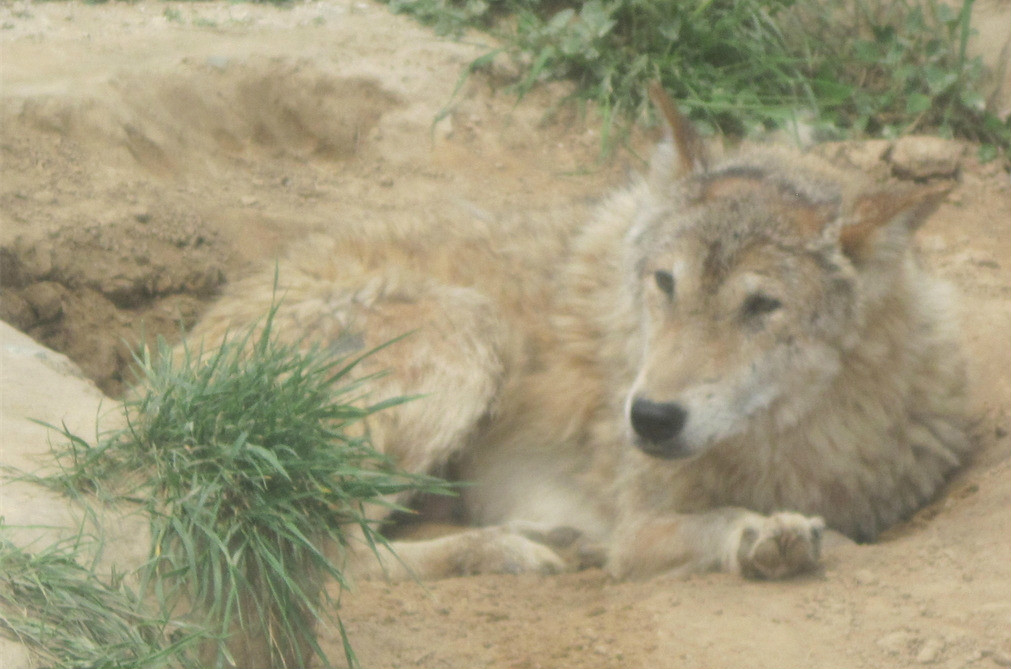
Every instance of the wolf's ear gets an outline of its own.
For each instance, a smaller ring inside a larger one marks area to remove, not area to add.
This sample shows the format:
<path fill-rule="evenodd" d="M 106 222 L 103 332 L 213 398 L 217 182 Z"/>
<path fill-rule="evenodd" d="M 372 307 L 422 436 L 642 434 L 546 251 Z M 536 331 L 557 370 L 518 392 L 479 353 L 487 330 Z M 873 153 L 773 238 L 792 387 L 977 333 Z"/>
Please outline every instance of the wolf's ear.
<path fill-rule="evenodd" d="M 839 239 L 842 250 L 853 262 L 859 262 L 869 257 L 877 243 L 890 237 L 889 231 L 904 233 L 903 237 L 919 228 L 940 205 L 952 188 L 948 183 L 930 186 L 901 187 L 867 193 L 857 198 L 854 204 L 852 221 L 841 229 Z"/>
<path fill-rule="evenodd" d="M 664 122 L 664 142 L 676 151 L 676 157 L 663 152 L 663 144 L 654 160 L 653 169 L 655 176 L 678 179 L 695 172 L 705 172 L 708 166 L 708 158 L 703 144 L 696 130 L 666 93 L 658 81 L 654 81 L 649 88 L 649 96 Z M 655 174 L 663 171 L 665 174 Z"/>

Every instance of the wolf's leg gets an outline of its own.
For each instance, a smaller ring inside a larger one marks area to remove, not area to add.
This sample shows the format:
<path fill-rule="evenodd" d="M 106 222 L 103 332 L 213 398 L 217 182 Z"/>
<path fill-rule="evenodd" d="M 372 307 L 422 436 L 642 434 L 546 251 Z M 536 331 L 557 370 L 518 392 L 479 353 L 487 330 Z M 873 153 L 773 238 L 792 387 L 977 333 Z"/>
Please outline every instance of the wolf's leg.
<path fill-rule="evenodd" d="M 725 508 L 694 514 L 674 514 L 627 523 L 615 536 L 609 553 L 607 570 L 618 578 L 641 578 L 663 572 L 687 573 L 717 570 L 738 573 L 748 578 L 771 579 L 784 578 L 813 569 L 819 562 L 824 524 L 821 518 L 809 517 L 794 513 L 778 513 L 766 516 L 739 508 Z"/>
<path fill-rule="evenodd" d="M 353 314 L 349 330 L 359 332 L 366 345 L 375 346 L 408 332 L 403 339 L 371 355 L 365 366 L 367 371 L 383 371 L 385 375 L 370 381 L 369 388 L 377 399 L 400 396 L 421 396 L 413 400 L 370 417 L 368 427 L 373 446 L 393 458 L 401 469 L 415 473 L 438 473 L 447 461 L 467 446 L 486 419 L 493 414 L 511 366 L 519 363 L 512 333 L 488 300 L 473 289 L 435 284 L 415 285 L 372 300 Z M 359 534 L 352 543 L 350 571 L 360 577 L 381 576 L 395 581 L 410 578 L 432 579 L 476 573 L 556 573 L 566 570 L 566 564 L 548 542 L 512 526 L 469 528 L 441 538 L 412 541 L 395 541 L 387 545 L 368 546 Z M 380 505 L 369 505 L 365 511 L 371 519 L 382 519 L 389 511 Z M 409 503 L 405 496 L 395 501 Z"/>
<path fill-rule="evenodd" d="M 388 265 L 365 271 L 325 239 L 316 244 L 301 248 L 292 263 L 282 267 L 273 332 L 284 340 L 319 346 L 337 356 L 355 356 L 377 348 L 355 369 L 356 378 L 374 374 L 361 388 L 369 395 L 358 402 L 365 405 L 400 396 L 420 397 L 369 416 L 365 426 L 374 447 L 391 458 L 402 471 L 439 474 L 453 456 L 464 450 L 494 413 L 511 370 L 522 365 L 523 346 L 499 308 L 477 289 L 451 285 L 397 266 Z M 440 539 L 392 544 L 399 560 L 380 546 L 381 564 L 358 529 L 349 529 L 349 568 L 360 574 L 386 573 L 393 579 L 415 575 L 425 579 L 472 572 L 560 571 L 566 567 L 550 542 L 508 526 L 466 530 Z M 229 329 L 257 321 L 274 302 L 273 276 L 261 275 L 239 282 L 204 317 L 192 335 L 209 347 L 221 340 Z M 369 519 L 382 522 L 390 513 L 390 506 L 370 503 L 365 510 Z M 386 501 L 410 505 L 409 494 Z"/>
<path fill-rule="evenodd" d="M 350 572 L 361 578 L 384 578 L 395 581 L 413 578 L 434 579 L 485 573 L 517 574 L 522 573 L 554 574 L 573 570 L 588 565 L 586 556 L 578 554 L 580 534 L 570 528 L 541 529 L 523 524 L 509 523 L 502 525 L 467 529 L 435 539 L 391 542 L 388 547 L 377 545 L 375 554 L 367 548 L 359 548 L 353 552 Z"/>
<path fill-rule="evenodd" d="M 368 430 L 374 447 L 393 458 L 401 469 L 415 473 L 439 473 L 448 460 L 465 448 L 495 409 L 511 369 L 522 364 L 517 339 L 492 303 L 474 289 L 400 277 L 394 282 L 387 275 L 379 286 L 369 291 L 362 289 L 343 316 L 347 323 L 338 338 L 358 337 L 361 348 L 374 347 L 407 333 L 401 340 L 377 351 L 366 360 L 363 371 L 384 373 L 367 385 L 376 400 L 400 396 L 421 397 L 369 417 Z M 359 577 L 382 576 L 394 580 L 416 577 L 426 579 L 478 573 L 555 573 L 567 570 L 569 563 L 555 551 L 568 548 L 550 531 L 538 533 L 526 527 L 506 525 L 468 529 L 437 539 L 392 542 L 387 546 L 369 547 L 360 535 L 352 539 L 351 572 Z M 379 521 L 389 513 L 386 506 L 368 505 L 366 515 Z M 396 502 L 409 505 L 410 499 L 401 497 Z"/>

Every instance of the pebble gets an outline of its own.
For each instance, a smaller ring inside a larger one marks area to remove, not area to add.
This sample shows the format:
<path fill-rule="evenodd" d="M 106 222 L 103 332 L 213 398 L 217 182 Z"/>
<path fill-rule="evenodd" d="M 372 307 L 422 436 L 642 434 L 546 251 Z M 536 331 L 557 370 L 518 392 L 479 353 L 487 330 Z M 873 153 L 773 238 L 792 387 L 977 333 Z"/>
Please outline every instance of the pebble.
<path fill-rule="evenodd" d="M 62 315 L 63 307 L 61 295 L 58 285 L 52 282 L 41 282 L 32 285 L 25 289 L 23 296 L 34 311 L 39 321 L 44 322 L 53 321 Z"/>
<path fill-rule="evenodd" d="M 921 664 L 930 664 L 936 662 L 941 653 L 945 649 L 945 644 L 943 640 L 938 638 L 930 638 L 925 641 L 918 652 L 915 659 Z"/>
<path fill-rule="evenodd" d="M 869 570 L 865 569 L 861 569 L 854 573 L 854 578 L 859 585 L 875 585 L 878 581 L 877 576 Z"/>
<path fill-rule="evenodd" d="M 1007 667 L 1011 667 L 1011 655 L 999 650 L 991 650 L 988 652 L 983 653 L 989 656 L 992 661 L 1000 666 Z"/>
<path fill-rule="evenodd" d="M 845 154 L 846 159 L 855 167 L 864 171 L 870 171 L 882 164 L 882 160 L 892 147 L 892 142 L 888 140 L 871 140 L 848 145 Z"/>
<path fill-rule="evenodd" d="M 900 630 L 884 635 L 876 640 L 876 644 L 891 655 L 905 655 L 910 647 L 916 640 L 915 634 L 905 630 Z"/>
<path fill-rule="evenodd" d="M 954 141 L 936 137 L 908 136 L 896 140 L 890 158 L 893 170 L 897 176 L 910 179 L 953 178 L 957 174 L 964 151 L 964 146 Z"/>

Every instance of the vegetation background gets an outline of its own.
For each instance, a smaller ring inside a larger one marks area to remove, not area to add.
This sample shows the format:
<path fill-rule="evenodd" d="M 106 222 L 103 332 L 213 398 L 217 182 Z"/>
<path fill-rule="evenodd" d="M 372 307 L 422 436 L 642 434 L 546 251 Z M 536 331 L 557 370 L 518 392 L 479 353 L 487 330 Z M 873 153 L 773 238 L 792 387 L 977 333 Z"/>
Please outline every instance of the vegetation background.
<path fill-rule="evenodd" d="M 514 89 L 521 95 L 544 79 L 562 77 L 577 81 L 576 97 L 593 102 L 604 115 L 606 128 L 648 115 L 645 93 L 650 81 L 658 81 L 709 132 L 748 135 L 783 129 L 808 141 L 857 137 L 894 137 L 919 131 L 980 141 L 981 156 L 988 159 L 1009 148 L 1011 127 L 986 107 L 987 72 L 981 57 L 969 55 L 973 0 L 953 4 L 942 0 L 848 0 L 844 2 L 798 2 L 794 0 L 589 0 L 582 2 L 519 0 L 386 0 L 393 11 L 411 14 L 444 35 L 459 35 L 471 25 L 493 33 L 522 74 Z M 495 51 L 472 62 L 472 70 L 487 66 Z"/>

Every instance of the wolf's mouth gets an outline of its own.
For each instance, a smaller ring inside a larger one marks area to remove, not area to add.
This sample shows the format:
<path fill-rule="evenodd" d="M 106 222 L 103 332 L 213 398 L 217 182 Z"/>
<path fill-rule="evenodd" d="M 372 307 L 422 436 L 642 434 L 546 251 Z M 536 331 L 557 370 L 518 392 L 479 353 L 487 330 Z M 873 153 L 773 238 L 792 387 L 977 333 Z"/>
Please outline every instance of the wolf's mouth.
<path fill-rule="evenodd" d="M 665 460 L 675 460 L 688 458 L 696 454 L 693 450 L 686 445 L 682 440 L 677 438 L 665 440 L 660 442 L 655 442 L 636 436 L 633 440 L 634 445 L 645 454 L 658 459 Z"/>

